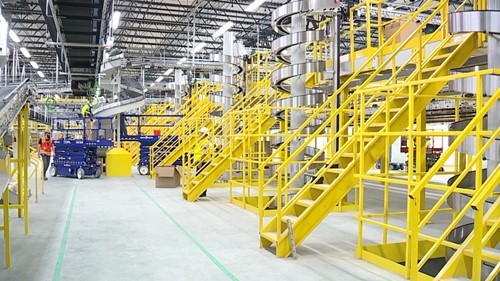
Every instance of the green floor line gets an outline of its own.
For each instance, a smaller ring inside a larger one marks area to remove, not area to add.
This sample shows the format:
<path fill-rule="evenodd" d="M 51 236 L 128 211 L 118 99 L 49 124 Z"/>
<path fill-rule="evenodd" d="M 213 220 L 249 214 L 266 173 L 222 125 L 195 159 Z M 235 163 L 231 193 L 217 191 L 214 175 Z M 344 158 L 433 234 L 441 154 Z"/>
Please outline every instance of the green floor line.
<path fill-rule="evenodd" d="M 62 269 L 66 248 L 67 241 L 67 237 L 69 232 L 73 210 L 75 199 L 76 198 L 77 184 L 75 183 L 71 200 L 67 216 L 66 221 L 65 227 L 59 251 L 58 257 L 54 274 L 53 279 L 53 281 L 59 281 Z"/>
<path fill-rule="evenodd" d="M 220 269 L 224 272 L 224 274 L 232 280 L 238 280 L 226 267 L 209 252 L 206 248 L 183 227 L 162 207 L 150 196 L 150 194 L 145 191 L 138 183 L 134 181 L 134 182 L 143 193 L 158 207 L 161 211 L 180 231 L 194 244 Z"/>

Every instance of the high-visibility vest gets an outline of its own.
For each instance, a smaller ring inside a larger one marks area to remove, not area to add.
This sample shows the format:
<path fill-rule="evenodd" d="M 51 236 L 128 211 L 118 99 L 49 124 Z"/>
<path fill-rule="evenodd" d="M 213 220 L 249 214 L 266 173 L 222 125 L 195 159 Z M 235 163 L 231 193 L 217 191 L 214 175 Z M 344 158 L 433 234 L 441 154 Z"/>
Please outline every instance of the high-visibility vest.
<path fill-rule="evenodd" d="M 40 147 L 41 152 L 46 152 L 44 153 L 50 154 L 52 152 L 53 146 L 52 140 L 48 141 L 44 138 L 43 137 Z"/>
<path fill-rule="evenodd" d="M 87 114 L 88 113 L 89 113 L 91 108 L 90 104 L 86 103 L 88 104 L 85 104 L 82 108 L 81 113 L 83 117 L 84 115 L 84 118 Z"/>
<path fill-rule="evenodd" d="M 193 161 L 197 163 L 201 161 L 204 154 L 209 154 L 210 152 L 210 144 L 208 138 L 205 138 L 195 146 L 193 153 Z M 203 162 L 207 162 L 209 160 L 207 159 L 202 159 L 205 161 Z"/>

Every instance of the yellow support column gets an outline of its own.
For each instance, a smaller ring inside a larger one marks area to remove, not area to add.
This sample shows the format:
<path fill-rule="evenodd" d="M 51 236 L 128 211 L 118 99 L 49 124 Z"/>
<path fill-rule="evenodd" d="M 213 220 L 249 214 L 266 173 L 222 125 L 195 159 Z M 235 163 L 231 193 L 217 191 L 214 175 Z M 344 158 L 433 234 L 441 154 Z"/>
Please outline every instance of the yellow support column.
<path fill-rule="evenodd" d="M 7 183 L 6 184 L 5 189 L 3 189 L 2 195 L 3 201 L 2 205 L 3 213 L 3 224 L 0 228 L 4 231 L 5 259 L 5 265 L 7 269 L 11 267 L 11 261 L 10 238 L 10 222 L 9 205 L 8 203 L 10 199 L 9 196 L 9 191 Z M 7 153 L 5 160 L 2 160 L 2 165 L 0 165 L 0 170 L 4 171 L 7 178 L 9 177 L 10 173 L 10 163 L 8 153 Z M 3 186 L 0 188 L 5 188 Z"/>
<path fill-rule="evenodd" d="M 427 143 L 426 136 L 422 135 L 418 136 L 416 140 L 416 180 L 417 182 L 421 180 L 423 176 L 427 169 Z M 426 115 L 425 111 L 417 117 L 417 130 L 416 128 L 417 133 L 424 133 L 426 130 Z M 421 210 L 425 210 L 425 202 L 426 195 L 425 188 L 421 190 L 420 198 L 421 198 L 420 202 L 420 206 Z"/>
<path fill-rule="evenodd" d="M 22 209 L 21 215 L 23 212 L 25 235 L 29 235 L 29 212 L 28 208 L 29 192 L 28 180 L 29 174 L 28 175 L 29 161 L 29 152 L 30 148 L 29 139 L 29 105 L 25 104 L 19 114 L 18 119 L 18 160 L 19 158 L 18 167 L 18 199 L 20 206 Z"/>

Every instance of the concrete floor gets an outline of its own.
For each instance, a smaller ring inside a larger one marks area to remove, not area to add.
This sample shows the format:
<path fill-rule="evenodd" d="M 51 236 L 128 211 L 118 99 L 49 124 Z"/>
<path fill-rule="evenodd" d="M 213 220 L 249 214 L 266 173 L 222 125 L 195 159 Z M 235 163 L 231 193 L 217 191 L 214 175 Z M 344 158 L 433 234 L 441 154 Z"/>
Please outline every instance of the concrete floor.
<path fill-rule="evenodd" d="M 0 280 L 44 281 L 51 280 L 229 280 L 405 280 L 401 277 L 355 257 L 355 245 L 357 237 L 357 223 L 353 218 L 354 213 L 331 214 L 298 249 L 299 260 L 277 258 L 267 250 L 259 248 L 258 217 L 254 214 L 228 203 L 228 189 L 210 189 L 208 198 L 190 204 L 182 199 L 180 189 L 154 189 L 153 181 L 146 177 L 136 175 L 132 178 L 114 179 L 108 178 L 79 180 L 64 178 L 52 178 L 47 182 L 46 191 L 38 204 L 31 203 L 31 232 L 29 236 L 23 236 L 22 221 L 15 216 L 12 220 L 12 246 L 13 268 L 9 270 L 0 268 Z M 3 241 L 0 246 L 0 267 L 4 264 Z M 402 202 L 406 196 L 401 194 Z"/>

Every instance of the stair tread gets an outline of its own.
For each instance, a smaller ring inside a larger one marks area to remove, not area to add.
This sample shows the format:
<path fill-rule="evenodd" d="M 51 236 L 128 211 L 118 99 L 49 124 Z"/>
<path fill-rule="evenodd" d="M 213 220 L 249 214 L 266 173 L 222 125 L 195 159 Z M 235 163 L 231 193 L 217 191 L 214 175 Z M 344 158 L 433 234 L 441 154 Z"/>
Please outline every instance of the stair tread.
<path fill-rule="evenodd" d="M 358 155 L 351 152 L 345 152 L 341 154 L 341 157 L 348 158 L 354 158 L 354 156 Z"/>
<path fill-rule="evenodd" d="M 422 69 L 423 74 L 424 73 L 429 72 L 433 72 L 442 66 L 440 65 L 437 66 L 429 67 Z"/>
<path fill-rule="evenodd" d="M 329 184 L 315 184 L 310 187 L 313 188 L 324 190 L 327 190 L 330 186 Z"/>
<path fill-rule="evenodd" d="M 382 128 L 386 126 L 386 123 L 384 123 L 374 122 L 368 125 L 370 126 L 367 127 Z"/>
<path fill-rule="evenodd" d="M 438 55 L 434 56 L 433 59 L 434 60 L 439 60 L 448 58 L 450 55 L 449 53 L 445 53 L 447 54 Z"/>
<path fill-rule="evenodd" d="M 339 174 L 345 171 L 345 169 L 343 168 L 330 168 L 325 171 L 328 173 L 330 173 Z"/>
<path fill-rule="evenodd" d="M 311 199 L 301 199 L 297 200 L 296 204 L 306 207 L 312 206 L 313 205 L 315 201 Z"/>
<path fill-rule="evenodd" d="M 261 232 L 260 235 L 261 236 L 270 241 L 277 241 L 277 232 Z"/>

